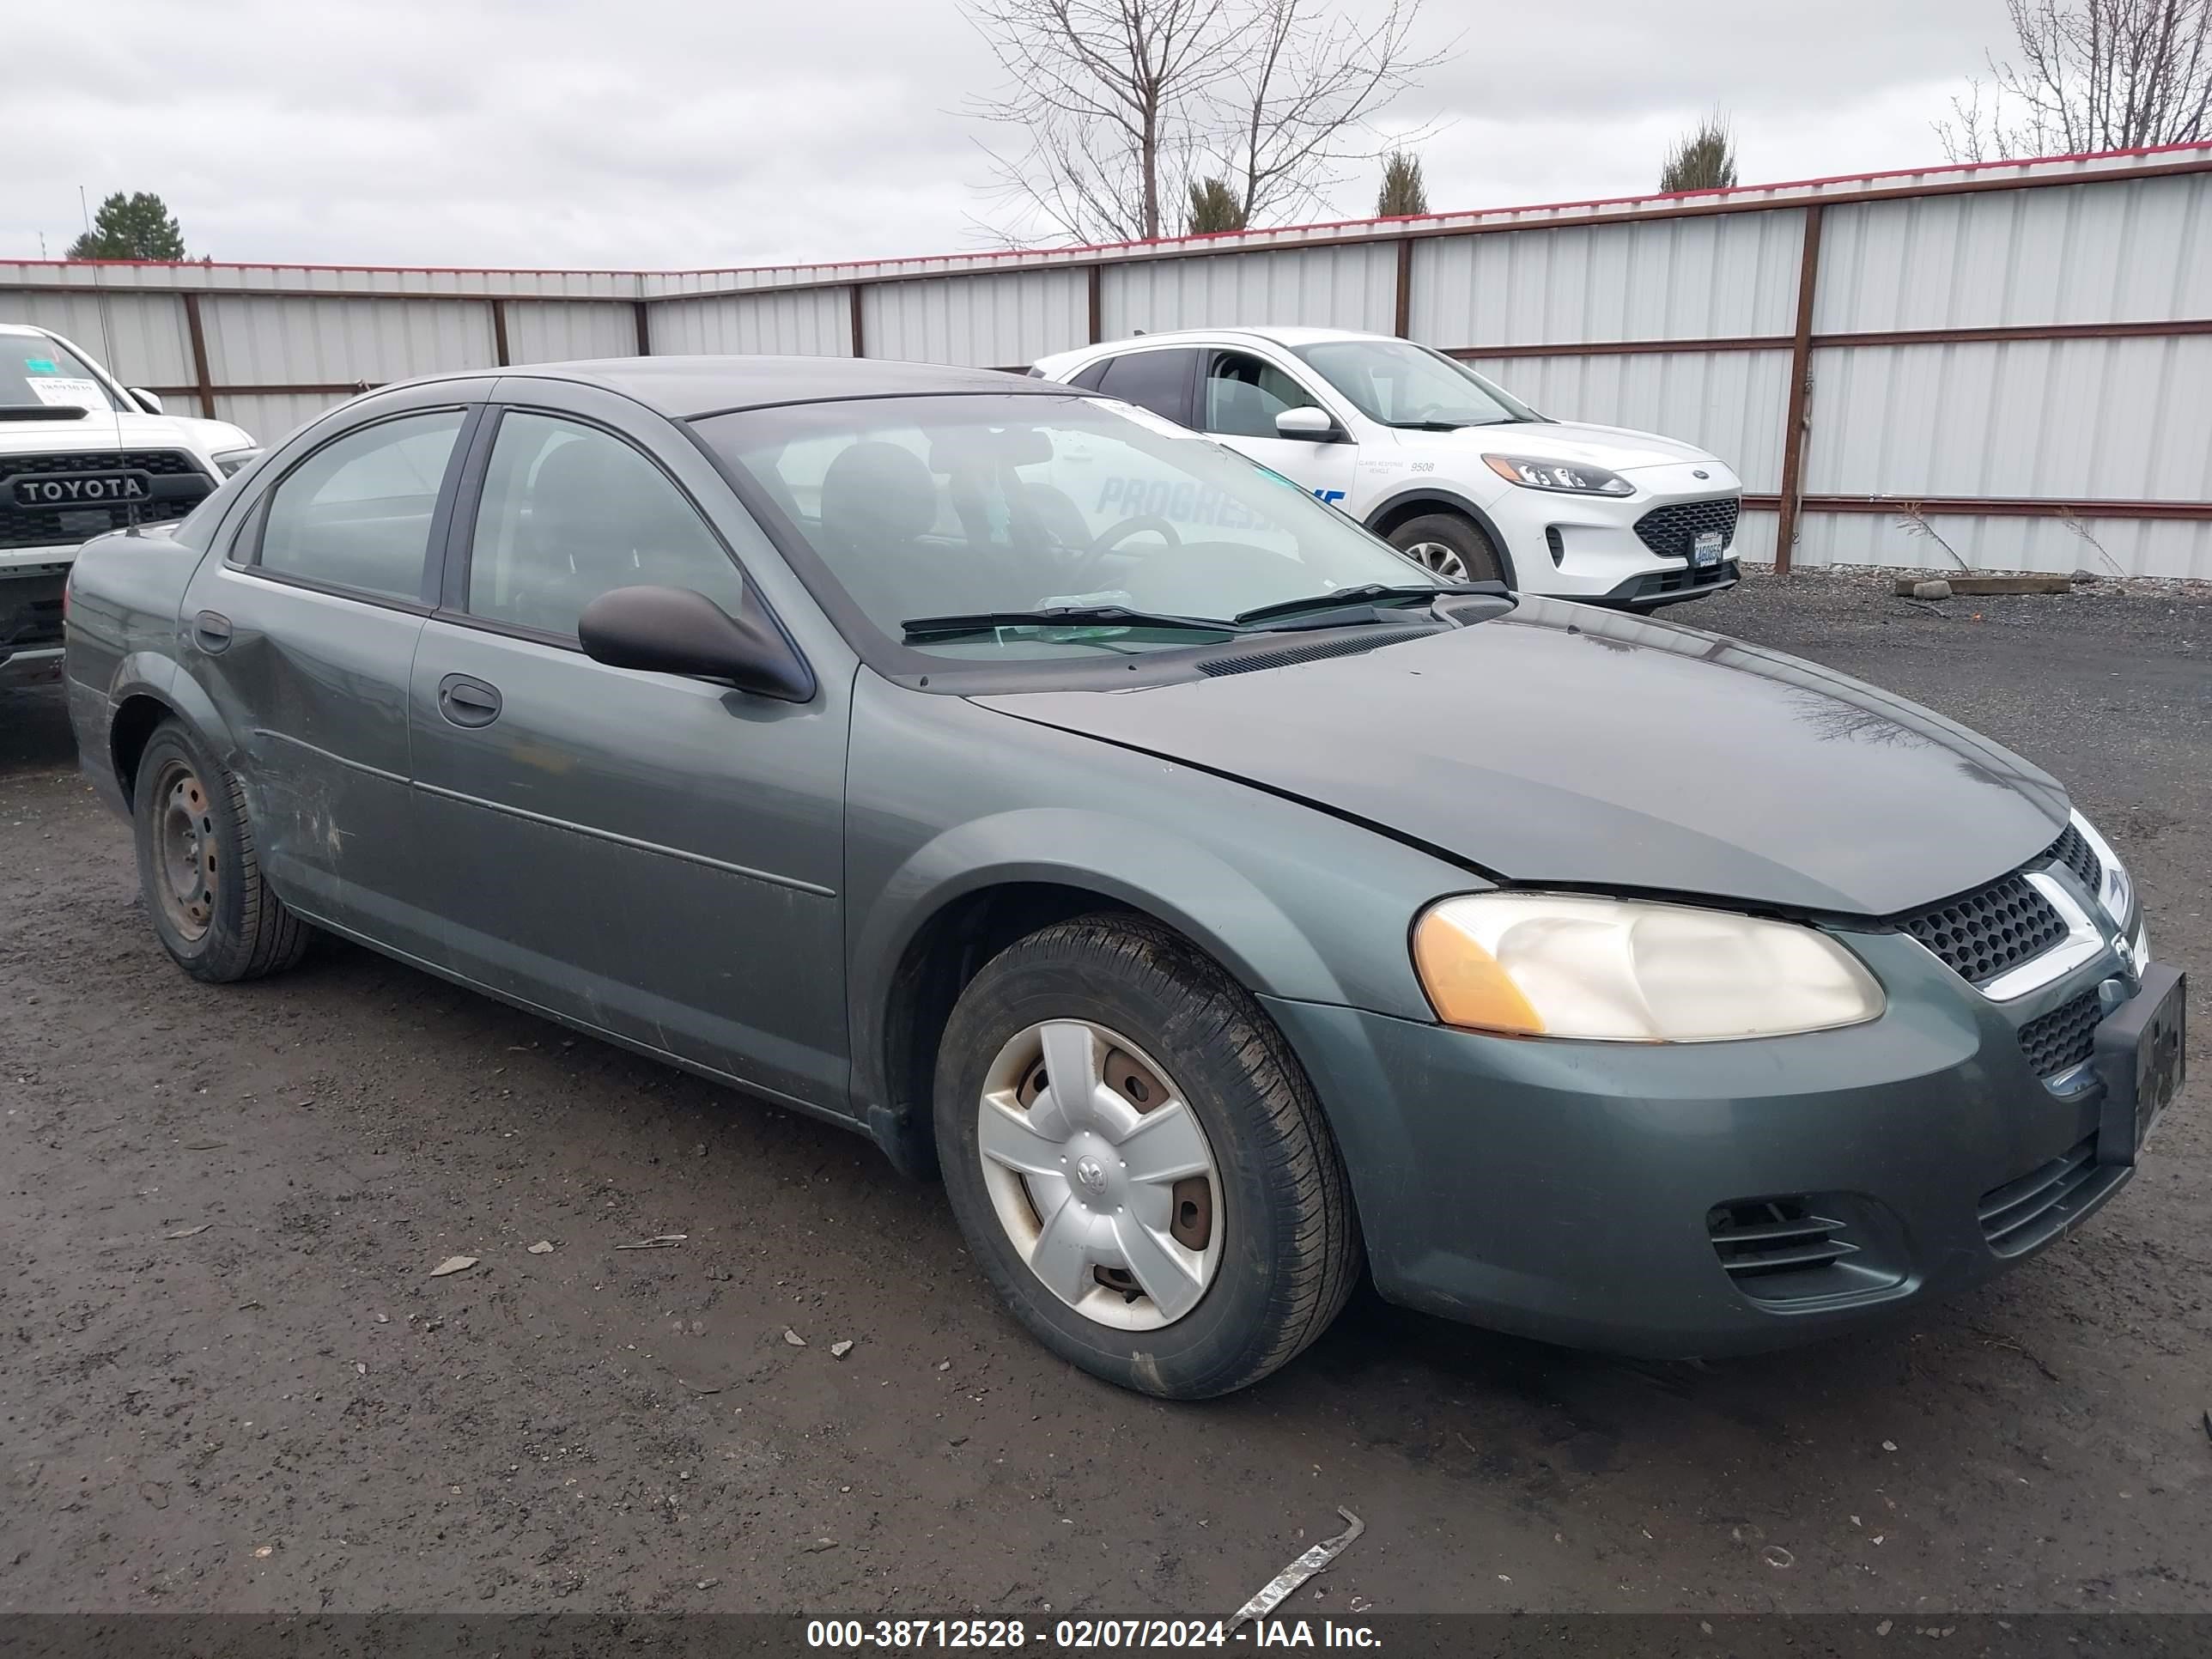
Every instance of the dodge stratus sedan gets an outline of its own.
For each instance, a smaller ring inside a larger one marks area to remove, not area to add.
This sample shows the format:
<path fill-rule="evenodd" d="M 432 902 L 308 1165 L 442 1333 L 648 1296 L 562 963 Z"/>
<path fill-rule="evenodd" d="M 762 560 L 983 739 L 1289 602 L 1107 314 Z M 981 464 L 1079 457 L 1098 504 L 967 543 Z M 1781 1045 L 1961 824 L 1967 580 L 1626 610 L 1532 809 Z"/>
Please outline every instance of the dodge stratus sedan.
<path fill-rule="evenodd" d="M 1715 1354 L 1829 1334 L 1997 1273 L 2057 1237 L 2122 1187 L 2180 1075 L 2181 977 L 2154 962 L 2129 872 L 2051 776 L 1931 713 L 1807 663 L 1680 627 L 1439 577 L 1273 473 L 1153 414 L 1083 390 L 985 372 L 855 362 L 673 358 L 476 372 L 383 390 L 331 411 L 173 525 L 95 541 L 76 564 L 67 625 L 67 690 L 87 772 L 131 823 L 151 925 L 185 972 L 231 981 L 293 966 L 318 929 L 871 1136 L 904 1170 L 940 1173 L 983 1271 L 1038 1339 L 1099 1376 L 1168 1396 L 1216 1395 L 1266 1376 L 1319 1334 L 1364 1269 L 1388 1299 L 1505 1330 L 1649 1355 Z"/>

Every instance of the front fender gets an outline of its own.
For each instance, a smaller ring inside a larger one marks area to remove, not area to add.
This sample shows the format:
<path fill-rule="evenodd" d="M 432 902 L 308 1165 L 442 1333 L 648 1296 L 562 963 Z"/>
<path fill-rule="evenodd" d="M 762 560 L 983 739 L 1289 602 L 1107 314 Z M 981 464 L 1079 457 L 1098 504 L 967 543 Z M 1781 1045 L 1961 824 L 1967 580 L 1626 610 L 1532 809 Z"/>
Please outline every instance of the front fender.
<path fill-rule="evenodd" d="M 854 931 L 852 985 L 857 1055 L 873 1059 L 883 1051 L 883 1019 L 896 970 L 910 945 L 935 917 L 968 895 L 994 886 L 1039 883 L 1085 889 L 1153 916 L 1184 934 L 1255 992 L 1295 1000 L 1334 1003 L 1346 1000 L 1345 988 L 1297 923 L 1245 874 L 1206 848 L 1160 826 L 1127 817 L 1073 808 L 1039 807 L 1004 811 L 957 824 L 921 844 L 892 872 Z M 880 1097 L 871 1078 L 862 1097 Z"/>
<path fill-rule="evenodd" d="M 1350 821 L 1225 778 L 963 701 L 894 687 L 864 673 L 856 684 L 847 813 L 848 986 L 856 1103 L 885 1102 L 886 1036 L 899 969 L 910 946 L 949 907 L 988 887 L 1042 883 L 1096 893 L 1174 927 L 1253 993 L 1285 1000 L 1354 1006 L 1410 1018 L 1429 1018 L 1407 947 L 1407 931 L 1421 907 L 1439 893 L 1484 884 L 1468 872 Z"/>

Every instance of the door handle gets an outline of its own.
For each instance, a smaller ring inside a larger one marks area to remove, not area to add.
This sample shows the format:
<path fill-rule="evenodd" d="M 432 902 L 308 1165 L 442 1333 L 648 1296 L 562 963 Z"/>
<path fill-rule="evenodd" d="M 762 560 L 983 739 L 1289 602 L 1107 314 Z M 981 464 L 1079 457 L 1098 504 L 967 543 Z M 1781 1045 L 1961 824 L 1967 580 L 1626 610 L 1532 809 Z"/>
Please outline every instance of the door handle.
<path fill-rule="evenodd" d="M 496 720 L 503 706 L 500 692 L 489 684 L 458 674 L 449 674 L 441 680 L 439 689 L 439 710 L 447 721 L 459 726 L 471 728 L 486 726 Z"/>
<path fill-rule="evenodd" d="M 202 610 L 195 617 L 192 629 L 194 640 L 203 650 L 211 654 L 220 653 L 229 647 L 234 636 L 232 624 L 225 616 L 210 610 Z"/>

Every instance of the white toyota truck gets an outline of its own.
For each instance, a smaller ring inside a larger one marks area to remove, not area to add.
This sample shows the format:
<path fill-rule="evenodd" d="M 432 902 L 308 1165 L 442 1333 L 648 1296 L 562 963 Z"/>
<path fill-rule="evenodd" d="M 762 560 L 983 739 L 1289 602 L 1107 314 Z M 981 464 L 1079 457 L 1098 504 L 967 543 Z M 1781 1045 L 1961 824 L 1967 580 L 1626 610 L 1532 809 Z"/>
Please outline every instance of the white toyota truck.
<path fill-rule="evenodd" d="M 0 684 L 58 676 L 63 640 L 63 589 L 77 547 L 109 531 L 180 519 L 220 483 L 260 453 L 249 434 L 228 422 L 166 415 L 158 396 L 126 388 L 70 341 L 39 327 L 0 322 Z"/>

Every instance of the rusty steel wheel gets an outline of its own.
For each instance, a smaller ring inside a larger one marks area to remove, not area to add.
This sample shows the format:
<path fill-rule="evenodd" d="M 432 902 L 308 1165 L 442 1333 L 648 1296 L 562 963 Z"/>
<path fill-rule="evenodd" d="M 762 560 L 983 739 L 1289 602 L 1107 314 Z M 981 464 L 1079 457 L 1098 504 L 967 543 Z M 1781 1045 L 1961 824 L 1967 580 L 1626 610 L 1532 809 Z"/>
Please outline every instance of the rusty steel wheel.
<path fill-rule="evenodd" d="M 1224 1224 L 1218 1170 L 1206 1133 L 1165 1073 L 1132 1041 L 1103 1025 L 1073 1018 L 1032 1025 L 1006 1042 L 988 1069 L 977 1109 L 978 1151 L 993 1208 L 1018 1253 L 1053 1295 L 1088 1319 L 1123 1330 L 1159 1330 L 1188 1315 L 1206 1294 L 1219 1267 Z"/>
<path fill-rule="evenodd" d="M 147 740 L 131 775 L 131 807 L 140 890 L 156 937 L 179 968 L 204 982 L 224 983 L 282 970 L 299 962 L 310 940 L 308 925 L 290 913 L 263 879 L 242 786 L 179 720 L 160 725 Z"/>
<path fill-rule="evenodd" d="M 184 939 L 195 941 L 204 938 L 215 915 L 219 878 L 214 805 L 204 783 L 189 763 L 173 757 L 163 764 L 154 782 L 157 811 L 155 861 L 160 878 L 155 892 L 171 925 Z"/>

